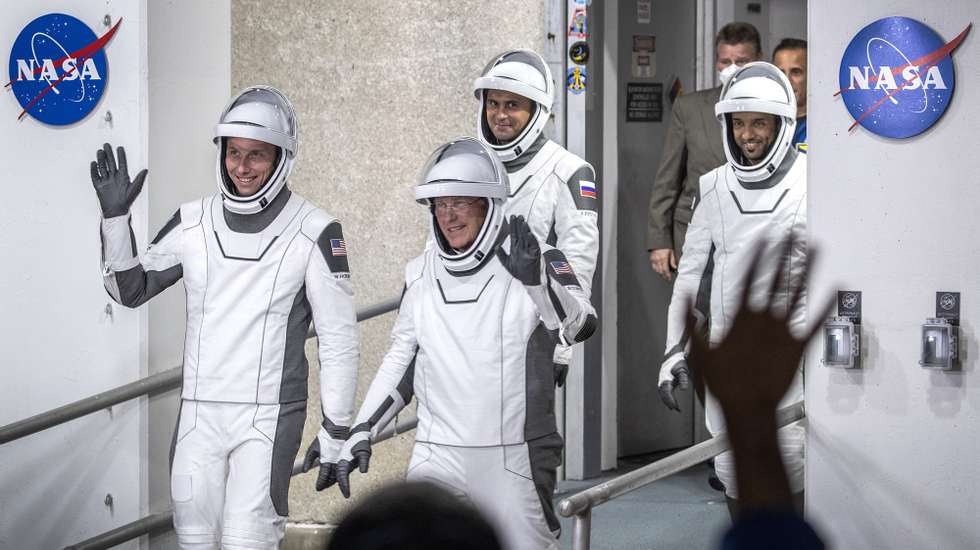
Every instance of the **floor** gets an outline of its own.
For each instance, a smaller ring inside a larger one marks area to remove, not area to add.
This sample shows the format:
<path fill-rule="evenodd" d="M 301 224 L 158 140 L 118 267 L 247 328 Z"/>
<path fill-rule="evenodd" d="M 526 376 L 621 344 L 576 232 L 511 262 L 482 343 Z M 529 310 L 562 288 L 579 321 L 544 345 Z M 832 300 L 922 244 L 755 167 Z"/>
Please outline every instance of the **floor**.
<path fill-rule="evenodd" d="M 721 536 L 730 523 L 723 493 L 714 490 L 707 483 L 709 466 L 700 465 L 607 502 L 593 510 L 591 550 L 693 550 L 717 548 Z M 619 469 L 600 478 L 584 481 L 566 481 L 560 483 L 555 498 L 556 505 L 563 498 L 648 463 L 657 456 L 620 459 Z M 572 518 L 562 518 L 561 549 L 571 550 Z"/>

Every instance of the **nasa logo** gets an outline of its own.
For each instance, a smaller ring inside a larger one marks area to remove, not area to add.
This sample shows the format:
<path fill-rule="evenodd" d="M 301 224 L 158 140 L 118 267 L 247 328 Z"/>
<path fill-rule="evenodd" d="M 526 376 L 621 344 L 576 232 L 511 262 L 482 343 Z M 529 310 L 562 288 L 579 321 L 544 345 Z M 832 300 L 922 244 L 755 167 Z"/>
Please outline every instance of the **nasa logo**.
<path fill-rule="evenodd" d="M 60 126 L 72 124 L 83 119 L 97 106 L 105 91 L 108 75 L 108 66 L 104 48 L 119 27 L 121 19 L 100 38 L 91 29 L 78 19 L 62 13 L 50 13 L 37 18 L 26 25 L 14 42 L 9 61 L 9 86 L 22 108 L 18 121 L 28 114 L 42 123 Z"/>
<path fill-rule="evenodd" d="M 859 124 L 874 134 L 891 138 L 907 138 L 920 134 L 935 124 L 949 106 L 955 84 L 955 76 L 951 54 L 970 30 L 970 26 L 948 44 L 933 30 L 921 22 L 905 17 L 896 16 L 878 20 L 864 27 L 852 40 L 843 54 L 839 72 L 839 94 L 854 121 L 849 131 Z"/>

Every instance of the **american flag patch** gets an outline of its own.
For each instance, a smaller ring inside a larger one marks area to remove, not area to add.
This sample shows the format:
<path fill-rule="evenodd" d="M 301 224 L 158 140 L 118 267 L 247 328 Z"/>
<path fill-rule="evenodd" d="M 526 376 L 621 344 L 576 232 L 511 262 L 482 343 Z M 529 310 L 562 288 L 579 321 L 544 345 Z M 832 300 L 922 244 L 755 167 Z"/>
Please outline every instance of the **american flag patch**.
<path fill-rule="evenodd" d="M 567 262 L 563 261 L 551 261 L 550 264 L 552 268 L 556 273 L 561 274 L 573 274 L 573 271 L 571 267 Z"/>
<path fill-rule="evenodd" d="M 597 194 L 595 185 L 593 182 L 581 181 L 579 182 L 580 192 L 580 196 L 595 199 L 597 198 Z"/>
<path fill-rule="evenodd" d="M 346 244 L 345 239 L 330 239 L 331 254 L 334 256 L 347 256 Z"/>

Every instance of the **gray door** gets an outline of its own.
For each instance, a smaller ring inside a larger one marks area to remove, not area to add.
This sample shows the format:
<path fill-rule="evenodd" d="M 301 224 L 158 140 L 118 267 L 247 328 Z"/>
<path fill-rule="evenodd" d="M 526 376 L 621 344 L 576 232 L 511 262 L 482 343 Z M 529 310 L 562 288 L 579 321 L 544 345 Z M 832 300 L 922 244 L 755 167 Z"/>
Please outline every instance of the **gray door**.
<path fill-rule="evenodd" d="M 693 394 L 690 390 L 679 396 L 683 413 L 667 410 L 660 401 L 657 391 L 657 377 L 664 350 L 667 308 L 672 287 L 651 270 L 646 249 L 647 213 L 650 192 L 670 118 L 670 101 L 667 94 L 675 75 L 688 92 L 694 89 L 696 20 L 695 3 L 653 0 L 650 24 L 638 23 L 636 2 L 620 2 L 619 25 L 620 48 L 619 53 L 619 175 L 620 187 L 617 226 L 618 235 L 619 291 L 618 432 L 620 457 L 692 445 L 694 436 Z M 661 122 L 626 122 L 626 116 L 627 83 L 657 83 L 663 86 L 663 114 Z M 655 35 L 656 69 L 652 78 L 635 78 L 632 73 L 634 36 Z"/>

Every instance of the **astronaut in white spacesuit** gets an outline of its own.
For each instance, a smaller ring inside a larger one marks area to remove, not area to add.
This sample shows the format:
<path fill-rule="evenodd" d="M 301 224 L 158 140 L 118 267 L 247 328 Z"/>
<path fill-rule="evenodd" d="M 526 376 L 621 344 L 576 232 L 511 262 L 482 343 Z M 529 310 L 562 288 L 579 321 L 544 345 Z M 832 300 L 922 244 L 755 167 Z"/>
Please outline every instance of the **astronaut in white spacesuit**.
<path fill-rule="evenodd" d="M 504 205 L 509 195 L 507 171 L 491 149 L 474 138 L 461 138 L 437 148 L 428 161 L 415 191 L 416 200 L 430 209 L 434 245 L 406 265 L 406 286 L 392 334 L 392 343 L 364 399 L 338 463 L 338 481 L 342 491 L 349 491 L 349 473 L 358 467 L 365 473 L 370 455 L 370 437 L 384 427 L 414 391 L 418 401 L 418 427 L 407 480 L 434 482 L 471 502 L 491 520 L 510 549 L 557 548 L 556 530 L 547 519 L 562 445 L 555 423 L 553 370 L 549 360 L 556 341 L 570 344 L 588 339 L 597 326 L 596 314 L 563 252 L 537 241 L 524 219 L 515 215 L 505 222 Z"/>
<path fill-rule="evenodd" d="M 474 94 L 480 103 L 477 121 L 477 137 L 497 153 L 505 165 L 511 184 L 510 196 L 504 205 L 505 215 L 522 215 L 538 241 L 556 247 L 565 254 L 588 297 L 591 293 L 599 246 L 598 207 L 598 186 L 593 168 L 584 160 L 543 135 L 543 130 L 550 117 L 555 95 L 555 85 L 548 65 L 538 53 L 526 50 L 512 50 L 494 57 L 474 83 Z M 556 382 L 559 386 L 563 385 L 571 355 L 571 347 L 558 344 L 553 358 Z"/>
<path fill-rule="evenodd" d="M 105 287 L 115 301 L 135 308 L 183 278 L 187 313 L 180 411 L 172 450 L 171 489 L 178 546 L 185 549 L 277 548 L 285 533 L 289 479 L 306 417 L 308 366 L 303 345 L 312 319 L 318 339 L 323 423 L 315 445 L 321 468 L 318 485 L 334 481 L 336 460 L 346 438 L 354 404 L 358 355 L 358 337 L 346 245 L 339 222 L 286 187 L 298 148 L 297 120 L 291 105 L 277 89 L 261 86 L 248 88 L 231 100 L 215 126 L 217 193 L 182 205 L 139 258 L 130 224 L 130 207 L 140 192 L 147 171 L 143 170 L 130 182 L 124 149 L 118 148 L 118 165 L 109 144 L 99 151 L 90 171 L 103 214 L 101 226 Z"/>
<path fill-rule="evenodd" d="M 791 303 L 788 289 L 797 287 L 806 254 L 806 157 L 791 146 L 796 120 L 795 96 L 790 83 L 778 68 L 763 61 L 742 66 L 725 86 L 714 111 L 721 122 L 727 163 L 700 177 L 700 196 L 685 242 L 669 310 L 666 350 L 658 381 L 661 397 L 668 407 L 679 411 L 674 395 L 674 388 L 688 385 L 686 318 L 686 313 L 698 293 L 702 274 L 711 256 L 715 259 L 711 284 L 709 342 L 713 346 L 724 338 L 736 313 L 754 251 L 762 243 L 780 243 L 792 237 L 788 260 L 783 265 L 775 261 L 779 247 L 767 246 L 770 270 L 755 279 L 751 288 L 752 304 L 763 304 L 771 291 L 778 294 L 773 303 L 784 310 Z M 799 496 L 803 489 L 804 451 L 804 428 L 796 425 L 780 430 L 780 446 L 793 491 Z M 733 515 L 738 507 L 732 455 L 728 451 L 715 458 L 715 471 L 724 485 Z M 713 435 L 724 430 L 723 417 L 715 399 L 708 393 L 706 405 L 706 425 Z M 805 299 L 800 299 L 789 320 L 802 336 L 805 327 Z M 803 399 L 802 379 L 797 375 L 784 400 L 784 406 Z M 770 289 L 779 265 L 786 269 L 783 288 Z M 759 346 L 765 346 L 765 335 L 759 335 Z"/>

